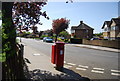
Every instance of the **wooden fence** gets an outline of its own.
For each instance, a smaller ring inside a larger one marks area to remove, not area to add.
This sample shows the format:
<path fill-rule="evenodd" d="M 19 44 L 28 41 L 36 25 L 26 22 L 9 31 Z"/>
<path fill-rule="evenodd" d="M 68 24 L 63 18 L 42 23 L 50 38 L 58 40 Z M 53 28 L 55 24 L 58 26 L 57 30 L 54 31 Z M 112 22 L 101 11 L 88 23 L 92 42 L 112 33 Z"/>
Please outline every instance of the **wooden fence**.
<path fill-rule="evenodd" d="M 2 63 L 2 80 L 9 81 L 14 81 L 20 79 L 24 79 L 23 67 L 24 65 L 23 55 L 24 51 L 24 46 L 21 44 L 17 44 L 17 46 L 18 50 L 16 54 L 13 55 L 6 59 L 6 61 Z"/>

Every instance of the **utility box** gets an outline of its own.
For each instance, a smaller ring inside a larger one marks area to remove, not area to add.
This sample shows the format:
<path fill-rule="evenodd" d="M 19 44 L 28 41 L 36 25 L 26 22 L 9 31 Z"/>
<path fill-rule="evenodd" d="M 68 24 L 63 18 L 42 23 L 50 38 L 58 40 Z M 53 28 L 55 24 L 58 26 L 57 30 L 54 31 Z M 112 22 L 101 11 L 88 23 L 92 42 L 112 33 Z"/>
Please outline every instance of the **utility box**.
<path fill-rule="evenodd" d="M 65 43 L 61 42 L 56 42 L 56 51 L 55 60 L 56 68 L 57 70 L 61 70 L 63 68 L 64 62 L 64 47 Z"/>

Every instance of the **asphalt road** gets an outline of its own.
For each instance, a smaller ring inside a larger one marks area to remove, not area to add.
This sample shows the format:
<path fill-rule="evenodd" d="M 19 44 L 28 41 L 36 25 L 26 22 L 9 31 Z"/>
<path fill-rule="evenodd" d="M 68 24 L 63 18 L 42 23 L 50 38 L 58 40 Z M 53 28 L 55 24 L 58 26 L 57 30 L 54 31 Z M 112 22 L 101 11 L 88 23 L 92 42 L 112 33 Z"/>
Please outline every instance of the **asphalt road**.
<path fill-rule="evenodd" d="M 83 76 L 89 77 L 91 79 L 117 79 L 119 78 L 120 80 L 120 68 L 118 64 L 118 59 L 120 59 L 120 56 L 119 58 L 118 53 L 105 51 L 98 50 L 86 48 L 76 47 L 76 45 L 72 44 L 66 44 L 65 47 L 65 62 L 64 66 L 66 66 L 68 68 L 73 70 Z M 26 45 L 27 45 L 40 52 L 45 54 L 50 57 L 51 57 L 51 51 L 53 43 L 48 43 L 40 41 L 42 40 L 38 40 L 28 39 L 22 38 L 22 42 Z"/>

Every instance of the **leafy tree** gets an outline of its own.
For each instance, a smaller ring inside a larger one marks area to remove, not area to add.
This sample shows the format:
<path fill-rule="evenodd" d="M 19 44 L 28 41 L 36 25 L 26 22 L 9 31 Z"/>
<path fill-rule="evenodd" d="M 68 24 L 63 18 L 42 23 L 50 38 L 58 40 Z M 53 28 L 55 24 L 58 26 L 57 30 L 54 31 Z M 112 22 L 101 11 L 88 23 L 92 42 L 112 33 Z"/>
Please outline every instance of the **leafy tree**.
<path fill-rule="evenodd" d="M 14 54 L 16 50 L 15 51 L 16 47 L 16 28 L 20 30 L 28 30 L 30 28 L 30 24 L 34 25 L 33 26 L 33 28 L 35 24 L 39 23 L 40 19 L 39 19 L 41 14 L 43 16 L 48 19 L 49 19 L 49 18 L 46 13 L 47 12 L 41 12 L 41 7 L 42 7 L 47 3 L 45 2 L 15 2 L 17 3 L 9 2 L 3 2 L 2 5 L 2 23 L 3 21 L 2 28 L 2 33 L 3 31 L 2 40 L 3 38 L 2 45 L 2 52 L 6 54 L 7 56 L 5 57 L 9 57 L 12 54 Z M 31 27 L 32 29 L 32 26 Z"/>
<path fill-rule="evenodd" d="M 57 34 L 56 35 L 55 43 L 57 41 L 57 37 L 60 32 L 68 28 L 70 20 L 67 20 L 66 18 L 63 18 L 59 19 L 53 20 L 52 26 L 53 30 L 53 33 Z"/>
<path fill-rule="evenodd" d="M 13 19 L 14 23 L 20 32 L 22 31 L 20 30 L 24 30 L 29 31 L 31 28 L 33 31 L 33 33 L 35 33 L 34 30 L 35 32 L 34 28 L 35 30 L 35 25 L 38 24 L 42 25 L 42 23 L 40 21 L 40 16 L 44 16 L 45 18 L 49 19 L 49 18 L 46 13 L 46 11 L 42 12 L 41 10 L 43 6 L 47 4 L 46 2 L 16 2 L 13 6 Z"/>
<path fill-rule="evenodd" d="M 70 34 L 66 31 L 63 31 L 59 33 L 59 36 L 66 37 Z"/>
<path fill-rule="evenodd" d="M 101 33 L 95 33 L 94 36 L 98 36 L 99 37 L 103 35 L 103 33 L 99 32 Z"/>

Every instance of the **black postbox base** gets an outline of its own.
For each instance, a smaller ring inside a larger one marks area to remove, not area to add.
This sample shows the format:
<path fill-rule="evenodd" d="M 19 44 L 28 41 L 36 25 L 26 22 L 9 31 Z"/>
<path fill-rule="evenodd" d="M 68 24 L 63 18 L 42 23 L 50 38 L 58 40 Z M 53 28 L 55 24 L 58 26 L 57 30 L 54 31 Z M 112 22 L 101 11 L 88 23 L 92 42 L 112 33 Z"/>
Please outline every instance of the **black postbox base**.
<path fill-rule="evenodd" d="M 63 67 L 57 67 L 56 65 L 55 69 L 59 71 L 63 71 Z"/>

